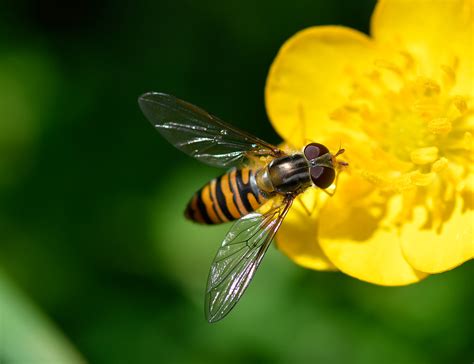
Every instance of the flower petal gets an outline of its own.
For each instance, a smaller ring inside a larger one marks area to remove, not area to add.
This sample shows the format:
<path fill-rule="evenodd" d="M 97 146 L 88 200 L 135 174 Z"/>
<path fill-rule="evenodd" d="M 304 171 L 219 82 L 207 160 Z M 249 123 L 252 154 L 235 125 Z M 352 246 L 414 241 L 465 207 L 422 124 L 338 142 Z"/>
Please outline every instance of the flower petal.
<path fill-rule="evenodd" d="M 458 198 L 455 209 L 450 219 L 443 224 L 442 231 L 439 233 L 432 229 L 422 229 L 423 222 L 425 221 L 424 210 L 420 208 L 415 210 L 413 222 L 404 224 L 401 235 L 402 242 L 401 245 L 403 253 L 410 265 L 421 271 L 429 273 L 439 273 L 453 268 L 474 257 L 474 238 L 473 233 L 474 211 L 472 208 L 472 192 L 471 194 L 470 209 L 463 211 L 464 202 L 461 197 Z"/>
<path fill-rule="evenodd" d="M 301 199 L 296 200 L 293 205 L 279 231 L 277 237 L 277 247 L 291 259 L 296 263 L 306 268 L 318 270 L 338 270 L 330 261 L 323 252 L 319 244 L 317 235 L 318 225 L 317 213 L 315 209 L 317 202 L 317 194 L 319 193 L 315 188 L 310 188 L 302 195 Z M 308 211 L 313 213 L 308 216 Z M 300 204 L 304 203 L 305 207 Z"/>
<path fill-rule="evenodd" d="M 450 73 L 450 69 L 457 70 L 456 75 L 457 82 L 455 88 L 454 93 L 468 94 L 472 95 L 474 90 L 472 84 L 474 73 L 473 63 L 474 59 L 474 0 L 432 0 L 417 1 L 381 0 L 377 5 L 373 14 L 371 27 L 373 37 L 377 42 L 385 44 L 388 48 L 406 51 L 415 56 L 416 60 L 420 62 L 419 72 L 428 77 Z"/>
<path fill-rule="evenodd" d="M 320 227 L 319 236 L 322 249 L 332 263 L 339 269 L 349 275 L 368 282 L 387 286 L 404 285 L 417 282 L 424 278 L 427 274 L 416 270 L 408 263 L 403 254 L 400 245 L 400 238 L 397 230 L 384 223 L 387 216 L 393 216 L 392 210 L 397 210 L 396 201 L 391 201 L 393 206 L 387 205 L 373 189 L 372 185 L 360 177 L 346 176 L 345 180 L 340 182 L 337 193 L 320 212 Z"/>
<path fill-rule="evenodd" d="M 285 141 L 291 143 L 295 147 L 300 147 L 310 140 L 324 141 L 324 136 L 328 134 L 327 130 L 332 124 L 329 114 L 346 101 L 347 97 L 352 91 L 352 81 L 372 67 L 375 56 L 375 46 L 369 37 L 353 29 L 337 26 L 322 26 L 309 28 L 298 33 L 288 40 L 281 48 L 270 69 L 266 84 L 265 95 L 267 112 L 274 127 Z"/>

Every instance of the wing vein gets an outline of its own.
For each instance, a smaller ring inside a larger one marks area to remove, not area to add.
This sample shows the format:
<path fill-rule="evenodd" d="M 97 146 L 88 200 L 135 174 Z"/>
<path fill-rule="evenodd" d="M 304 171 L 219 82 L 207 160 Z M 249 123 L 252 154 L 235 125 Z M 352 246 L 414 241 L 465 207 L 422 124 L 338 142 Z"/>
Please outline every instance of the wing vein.
<path fill-rule="evenodd" d="M 249 154 L 278 157 L 284 154 L 278 148 L 230 125 L 215 117 L 203 110 L 193 105 L 169 95 L 154 92 L 142 95 L 139 99 L 139 104 L 143 112 L 155 128 L 173 145 L 180 150 L 204 163 L 214 166 L 227 167 L 237 165 L 245 161 Z"/>

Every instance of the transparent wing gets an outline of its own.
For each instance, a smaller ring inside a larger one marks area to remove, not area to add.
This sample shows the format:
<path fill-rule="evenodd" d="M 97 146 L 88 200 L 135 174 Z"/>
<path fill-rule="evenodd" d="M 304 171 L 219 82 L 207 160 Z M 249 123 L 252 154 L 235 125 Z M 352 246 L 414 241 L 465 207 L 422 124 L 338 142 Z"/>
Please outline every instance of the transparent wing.
<path fill-rule="evenodd" d="M 177 148 L 189 155 L 209 165 L 221 167 L 229 167 L 241 163 L 248 154 L 278 156 L 283 154 L 278 148 L 232 126 L 227 124 L 203 110 L 171 95 L 151 92 L 143 95 L 138 99 L 140 107 L 147 118 L 166 139 Z"/>
<path fill-rule="evenodd" d="M 293 197 L 289 196 L 284 198 L 280 204 L 264 214 L 254 213 L 248 214 L 237 221 L 231 228 L 218 251 L 211 266 L 206 290 L 205 307 L 206 319 L 210 322 L 215 322 L 226 316 L 238 301 L 249 284 L 270 244 L 288 211 L 293 201 Z"/>

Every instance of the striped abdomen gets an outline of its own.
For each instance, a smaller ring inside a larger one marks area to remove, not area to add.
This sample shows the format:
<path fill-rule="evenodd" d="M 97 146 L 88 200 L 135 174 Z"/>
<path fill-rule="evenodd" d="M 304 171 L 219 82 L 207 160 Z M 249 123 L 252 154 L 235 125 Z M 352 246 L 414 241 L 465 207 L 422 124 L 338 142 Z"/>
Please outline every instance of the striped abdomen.
<path fill-rule="evenodd" d="M 234 168 L 228 172 L 212 180 L 197 192 L 193 196 L 186 209 L 185 214 L 188 218 L 199 223 L 214 224 L 235 220 L 255 210 L 267 200 L 260 192 L 255 181 L 255 172 L 247 168 L 238 169 Z"/>

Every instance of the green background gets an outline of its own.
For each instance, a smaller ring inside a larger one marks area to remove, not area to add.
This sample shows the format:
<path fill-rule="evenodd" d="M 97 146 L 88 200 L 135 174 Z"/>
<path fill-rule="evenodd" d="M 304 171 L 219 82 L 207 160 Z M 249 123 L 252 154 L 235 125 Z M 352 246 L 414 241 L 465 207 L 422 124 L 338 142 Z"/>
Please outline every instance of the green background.
<path fill-rule="evenodd" d="M 276 144 L 279 140 L 265 115 L 263 93 L 268 68 L 283 42 L 299 30 L 312 25 L 341 24 L 367 32 L 374 1 L 211 1 L 137 2 L 90 0 L 82 2 L 44 1 L 19 1 L 0 4 L 0 363 L 147 363 L 212 363 L 471 363 L 474 357 L 472 262 L 412 286 L 392 288 L 370 285 L 341 274 L 310 271 L 297 266 L 272 248 L 248 291 L 235 310 L 223 321 L 210 326 L 203 318 L 203 294 L 211 259 L 229 226 L 207 227 L 186 222 L 181 214 L 192 192 L 221 171 L 202 165 L 172 148 L 153 129 L 138 109 L 137 97 L 148 90 L 167 92 L 201 106 L 240 127 Z"/>

